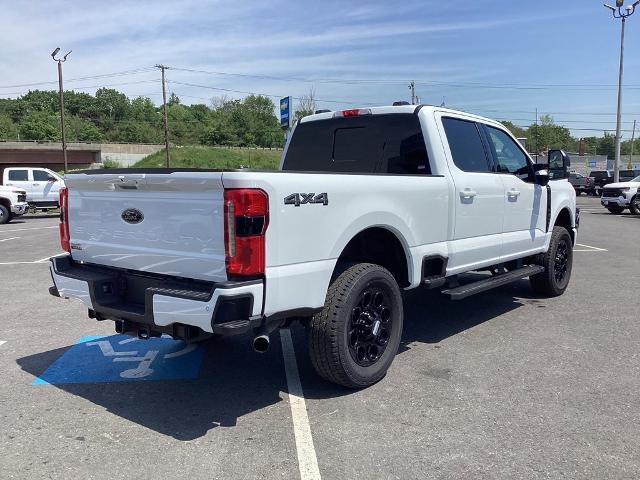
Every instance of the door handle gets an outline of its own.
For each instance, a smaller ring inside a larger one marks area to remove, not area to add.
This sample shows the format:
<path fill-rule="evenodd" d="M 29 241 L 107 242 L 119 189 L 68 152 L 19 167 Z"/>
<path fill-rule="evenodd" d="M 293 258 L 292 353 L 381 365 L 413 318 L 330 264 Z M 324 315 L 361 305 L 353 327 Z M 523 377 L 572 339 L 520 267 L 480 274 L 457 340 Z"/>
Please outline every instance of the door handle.
<path fill-rule="evenodd" d="M 461 198 L 472 198 L 476 196 L 477 194 L 477 192 L 476 191 L 472 189 L 467 187 L 459 192 Z"/>
<path fill-rule="evenodd" d="M 521 192 L 517 190 L 512 188 L 507 193 L 508 196 L 511 197 L 518 197 L 521 193 Z"/>
<path fill-rule="evenodd" d="M 35 184 L 31 184 L 34 186 L 39 186 L 39 183 L 33 183 Z"/>
<path fill-rule="evenodd" d="M 4 185 L 9 186 L 13 186 L 13 183 L 7 183 Z"/>

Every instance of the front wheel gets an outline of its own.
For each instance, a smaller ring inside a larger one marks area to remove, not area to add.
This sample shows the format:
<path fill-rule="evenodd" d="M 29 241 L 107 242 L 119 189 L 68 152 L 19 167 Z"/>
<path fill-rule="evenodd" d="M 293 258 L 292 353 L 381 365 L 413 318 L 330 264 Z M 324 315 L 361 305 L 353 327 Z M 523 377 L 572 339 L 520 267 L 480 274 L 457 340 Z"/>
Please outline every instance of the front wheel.
<path fill-rule="evenodd" d="M 572 268 L 573 251 L 572 247 L 573 243 L 569 233 L 564 227 L 558 226 L 554 226 L 549 248 L 547 252 L 539 255 L 537 259 L 537 263 L 545 268 L 545 271 L 530 277 L 530 282 L 532 287 L 535 292 L 548 297 L 555 297 L 563 294 L 569 284 Z"/>
<path fill-rule="evenodd" d="M 400 290 L 394 278 L 389 271 L 379 265 L 367 263 L 359 263 L 346 268 L 330 285 L 323 310 L 311 319 L 309 335 L 309 346 L 312 363 L 320 376 L 331 382 L 351 388 L 364 388 L 377 382 L 384 377 L 396 354 L 400 343 L 403 325 L 403 308 Z"/>
<path fill-rule="evenodd" d="M 623 213 L 624 209 L 624 208 L 617 206 L 613 207 L 607 207 L 608 211 L 613 214 L 619 214 Z"/>
<path fill-rule="evenodd" d="M 11 218 L 10 212 L 9 211 L 4 205 L 0 204 L 0 224 L 5 224 L 9 222 Z"/>
<path fill-rule="evenodd" d="M 640 193 L 638 193 L 631 201 L 630 206 L 630 210 L 632 214 L 636 215 L 640 215 Z"/>

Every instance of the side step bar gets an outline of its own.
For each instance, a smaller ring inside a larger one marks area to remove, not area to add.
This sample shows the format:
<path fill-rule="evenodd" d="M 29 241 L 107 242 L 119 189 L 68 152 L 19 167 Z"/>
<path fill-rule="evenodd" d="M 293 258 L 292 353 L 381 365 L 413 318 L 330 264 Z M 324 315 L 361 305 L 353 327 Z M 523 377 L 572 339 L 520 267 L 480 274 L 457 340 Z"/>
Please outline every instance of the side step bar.
<path fill-rule="evenodd" d="M 442 293 L 450 295 L 452 300 L 459 300 L 475 294 L 489 290 L 542 272 L 544 271 L 544 267 L 535 265 L 525 266 L 509 272 L 497 275 L 492 277 L 453 288 L 443 290 Z"/>

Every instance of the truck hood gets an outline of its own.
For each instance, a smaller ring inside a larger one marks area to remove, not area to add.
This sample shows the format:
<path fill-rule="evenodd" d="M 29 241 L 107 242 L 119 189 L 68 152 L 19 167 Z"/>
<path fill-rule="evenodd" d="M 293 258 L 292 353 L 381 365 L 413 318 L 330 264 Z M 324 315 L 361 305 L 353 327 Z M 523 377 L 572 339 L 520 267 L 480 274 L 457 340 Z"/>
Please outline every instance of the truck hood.
<path fill-rule="evenodd" d="M 2 186 L 0 184 L 0 193 L 22 194 L 26 194 L 26 191 L 22 189 L 12 187 Z"/>
<path fill-rule="evenodd" d="M 636 188 L 640 187 L 640 182 L 620 182 L 616 183 L 606 184 L 604 188 Z"/>

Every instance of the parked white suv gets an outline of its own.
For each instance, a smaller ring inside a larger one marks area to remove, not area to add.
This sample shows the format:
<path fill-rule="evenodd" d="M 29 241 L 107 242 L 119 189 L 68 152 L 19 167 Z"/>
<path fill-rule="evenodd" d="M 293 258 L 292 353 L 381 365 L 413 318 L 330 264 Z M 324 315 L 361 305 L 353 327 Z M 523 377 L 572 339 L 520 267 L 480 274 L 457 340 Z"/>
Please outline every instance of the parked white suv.
<path fill-rule="evenodd" d="M 622 213 L 625 209 L 629 208 L 632 214 L 636 215 L 640 215 L 640 175 L 630 181 L 609 184 L 604 187 L 600 203 L 612 213 L 617 214 Z"/>
<path fill-rule="evenodd" d="M 47 168 L 25 167 L 11 167 L 5 169 L 3 175 L 3 185 L 8 186 L 16 187 L 26 191 L 27 195 L 27 201 L 32 207 L 45 209 L 48 208 L 58 208 L 59 189 L 64 187 L 64 181 L 62 177 L 55 172 Z"/>
<path fill-rule="evenodd" d="M 400 345 L 404 318 L 401 291 L 419 287 L 438 289 L 455 300 L 528 277 L 534 290 L 544 297 L 562 295 L 569 283 L 578 224 L 575 189 L 566 180 L 569 159 L 562 151 L 550 151 L 549 167 L 559 174 L 551 182 L 545 165 L 535 165 L 513 135 L 501 124 L 482 117 L 438 107 L 407 105 L 326 112 L 303 118 L 294 129 L 283 154 L 279 171 L 168 169 L 89 170 L 66 175 L 67 188 L 61 191 L 61 246 L 70 254 L 51 259 L 52 295 L 79 299 L 87 306 L 90 318 L 115 320 L 116 331 L 147 338 L 165 333 L 188 340 L 250 332 L 256 351 L 265 351 L 271 331 L 298 319 L 308 327 L 310 356 L 318 373 L 332 382 L 355 388 L 368 386 L 384 377 Z M 484 271 L 482 279 L 462 273 Z"/>
<path fill-rule="evenodd" d="M 0 224 L 8 223 L 11 219 L 26 213 L 28 209 L 28 204 L 26 201 L 26 191 L 17 188 L 0 186 Z"/>

